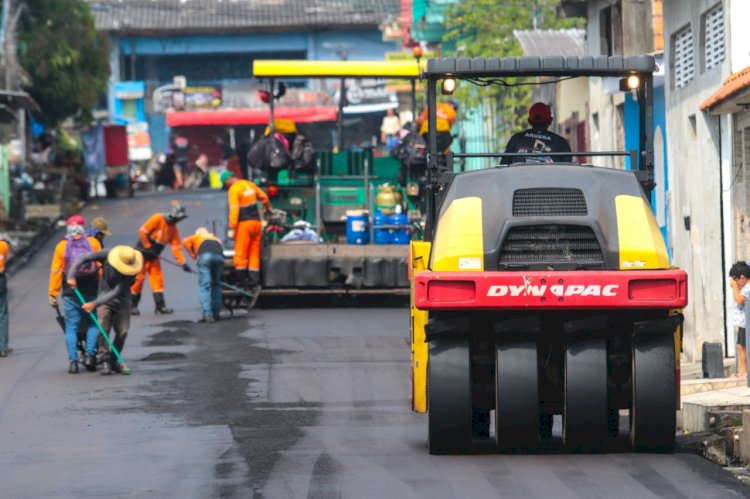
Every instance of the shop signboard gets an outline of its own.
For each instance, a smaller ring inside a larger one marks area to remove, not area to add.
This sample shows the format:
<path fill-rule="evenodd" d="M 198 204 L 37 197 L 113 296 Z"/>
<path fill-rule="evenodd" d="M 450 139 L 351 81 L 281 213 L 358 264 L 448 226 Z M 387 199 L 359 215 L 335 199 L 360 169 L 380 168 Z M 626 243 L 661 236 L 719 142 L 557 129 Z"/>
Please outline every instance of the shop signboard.
<path fill-rule="evenodd" d="M 128 151 L 128 156 L 131 161 L 148 161 L 152 156 L 151 142 L 149 132 L 149 127 L 147 122 L 135 122 L 127 125 Z"/>
<path fill-rule="evenodd" d="M 188 86 L 174 91 L 172 95 L 172 104 L 174 109 L 179 110 L 190 110 L 213 109 L 219 108 L 222 103 L 222 91 L 220 86 L 196 86 L 192 87 Z"/>

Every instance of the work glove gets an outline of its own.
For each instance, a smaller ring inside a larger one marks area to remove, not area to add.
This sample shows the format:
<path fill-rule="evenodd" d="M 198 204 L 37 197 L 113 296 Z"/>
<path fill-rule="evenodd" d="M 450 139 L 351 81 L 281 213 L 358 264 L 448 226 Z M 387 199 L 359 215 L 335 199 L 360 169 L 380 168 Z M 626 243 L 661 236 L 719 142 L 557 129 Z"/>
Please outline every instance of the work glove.
<path fill-rule="evenodd" d="M 74 288 L 77 286 L 77 282 L 75 278 L 70 278 L 67 280 L 67 284 L 71 287 Z"/>
<path fill-rule="evenodd" d="M 57 307 L 57 298 L 54 296 L 50 295 L 49 298 L 49 302 L 50 306 L 55 307 Z"/>
<path fill-rule="evenodd" d="M 143 253 L 144 258 L 151 259 L 157 258 L 158 256 L 151 246 L 150 247 L 145 249 L 142 253 Z"/>
<path fill-rule="evenodd" d="M 190 266 L 186 263 L 182 265 L 182 269 L 183 271 L 188 273 L 192 272 L 192 270 Z"/>
<path fill-rule="evenodd" d="M 227 233 L 227 237 L 230 239 L 234 239 L 235 237 L 235 230 L 233 229 L 229 229 Z"/>

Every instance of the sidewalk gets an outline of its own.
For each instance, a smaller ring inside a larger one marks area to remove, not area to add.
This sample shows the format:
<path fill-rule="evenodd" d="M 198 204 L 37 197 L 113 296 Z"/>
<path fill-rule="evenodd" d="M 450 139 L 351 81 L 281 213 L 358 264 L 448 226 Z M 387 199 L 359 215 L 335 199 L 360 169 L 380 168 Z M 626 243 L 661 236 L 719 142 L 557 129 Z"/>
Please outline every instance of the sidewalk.
<path fill-rule="evenodd" d="M 702 363 L 682 364 L 681 369 L 681 404 L 677 414 L 677 427 L 681 434 L 678 438 L 678 446 L 684 449 L 691 449 L 722 466 L 734 466 L 733 470 L 744 482 L 747 474 L 747 467 L 737 465 L 750 462 L 750 389 L 747 378 L 737 378 L 729 377 L 735 370 L 735 359 L 724 359 L 726 378 L 702 379 Z"/>
<path fill-rule="evenodd" d="M 57 230 L 57 220 L 51 220 L 46 222 L 39 221 L 33 224 L 27 224 L 24 230 L 18 230 L 6 229 L 4 232 L 10 240 L 10 256 L 6 264 L 6 271 L 8 275 L 12 275 L 23 267 Z"/>

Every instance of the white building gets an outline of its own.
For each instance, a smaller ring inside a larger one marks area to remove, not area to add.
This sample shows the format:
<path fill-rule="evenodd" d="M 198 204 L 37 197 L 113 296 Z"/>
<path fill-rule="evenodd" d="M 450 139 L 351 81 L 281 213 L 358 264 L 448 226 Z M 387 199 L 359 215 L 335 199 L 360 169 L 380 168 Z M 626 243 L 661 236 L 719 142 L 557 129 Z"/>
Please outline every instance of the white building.
<path fill-rule="evenodd" d="M 745 23 L 750 16 L 750 2 L 742 0 L 726 0 L 713 2 L 692 2 L 691 18 L 689 23 L 680 16 L 675 16 L 675 22 L 670 24 L 673 40 L 675 69 L 681 69 L 675 83 L 674 99 L 676 120 L 697 112 L 695 123 L 707 123 L 704 135 L 708 132 L 712 147 L 707 150 L 715 155 L 705 167 L 719 180 L 720 202 L 712 211 L 719 209 L 720 225 L 710 232 L 715 236 L 713 244 L 720 243 L 722 260 L 713 262 L 712 268 L 722 268 L 720 295 L 725 309 L 725 343 L 728 354 L 734 354 L 735 338 L 732 317 L 733 301 L 727 278 L 727 271 L 734 261 L 750 259 L 750 207 L 748 203 L 750 196 L 750 83 L 750 34 Z M 705 92 L 703 74 L 715 80 L 716 76 L 708 74 L 715 68 L 719 69 L 722 80 Z M 695 111 L 693 93 L 709 94 L 699 105 L 699 109 Z M 690 31 L 694 34 L 692 53 L 688 53 Z M 692 93 L 687 90 L 695 83 Z"/>
<path fill-rule="evenodd" d="M 750 117 L 747 112 L 750 107 L 750 31 L 743 25 L 750 16 L 750 0 L 561 0 L 565 11 L 572 15 L 587 15 L 588 50 L 591 55 L 654 53 L 658 58 L 663 48 L 664 73 L 663 86 L 665 117 L 662 129 L 655 129 L 656 180 L 667 189 L 658 193 L 654 205 L 675 264 L 689 273 L 689 304 L 685 311 L 683 352 L 689 361 L 700 360 L 703 342 L 721 342 L 729 355 L 734 355 L 735 337 L 732 322 L 732 297 L 727 284 L 727 270 L 735 260 L 750 259 Z M 591 141 L 593 148 L 622 150 L 623 107 L 622 94 L 604 92 L 606 81 L 591 87 Z M 666 147 L 664 175 L 660 180 L 659 149 Z"/>
<path fill-rule="evenodd" d="M 742 25 L 750 16 L 750 3 L 745 0 L 664 0 L 665 59 L 668 63 L 666 87 L 668 160 L 672 168 L 670 200 L 670 216 L 672 220 L 674 263 L 688 272 L 690 280 L 689 305 L 686 311 L 684 352 L 689 359 L 699 359 L 703 342 L 721 342 L 730 356 L 734 354 L 735 335 L 731 320 L 732 296 L 728 289 L 727 271 L 736 259 L 748 260 L 747 231 L 747 201 L 736 203 L 735 194 L 746 196 L 744 188 L 745 169 L 734 165 L 736 141 L 735 137 L 747 115 L 743 108 L 730 106 L 720 95 L 709 101 L 721 88 L 726 77 L 750 64 L 750 31 Z"/>

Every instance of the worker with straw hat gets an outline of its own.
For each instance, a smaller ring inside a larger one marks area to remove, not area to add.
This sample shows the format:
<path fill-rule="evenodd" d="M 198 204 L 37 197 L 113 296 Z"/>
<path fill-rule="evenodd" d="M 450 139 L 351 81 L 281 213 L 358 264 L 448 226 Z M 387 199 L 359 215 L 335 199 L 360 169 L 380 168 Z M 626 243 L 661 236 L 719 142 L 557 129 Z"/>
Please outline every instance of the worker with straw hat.
<path fill-rule="evenodd" d="M 122 352 L 129 329 L 132 303 L 130 289 L 135 280 L 135 276 L 142 270 L 144 258 L 140 251 L 128 246 L 120 245 L 108 250 L 93 252 L 82 256 L 73 264 L 73 272 L 79 267 L 91 262 L 98 262 L 102 268 L 102 276 L 100 281 L 98 293 L 95 299 L 82 305 L 82 309 L 88 313 L 96 309 L 98 319 L 103 329 L 105 334 L 109 335 L 112 328 L 115 333 L 113 344 L 118 352 Z M 113 356 L 107 342 L 100 342 L 100 348 L 105 350 L 100 374 L 109 375 L 113 371 L 127 374 Z M 75 279 L 69 279 L 68 284 L 75 287 Z"/>
<path fill-rule="evenodd" d="M 96 238 L 100 243 L 103 249 L 104 247 L 104 238 L 112 235 L 112 233 L 109 229 L 108 224 L 105 218 L 101 217 L 96 217 L 90 221 L 89 226 L 87 230 L 87 235 Z"/>

